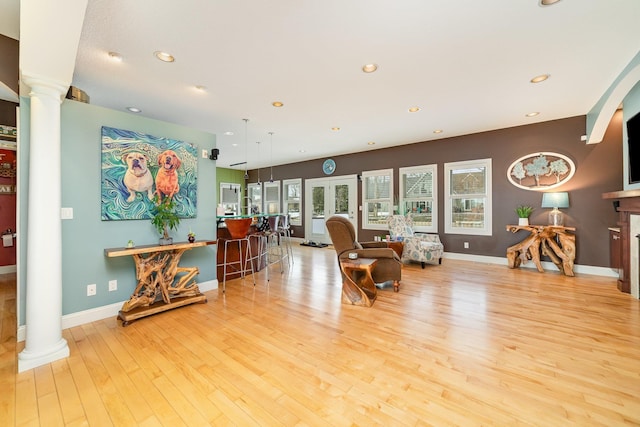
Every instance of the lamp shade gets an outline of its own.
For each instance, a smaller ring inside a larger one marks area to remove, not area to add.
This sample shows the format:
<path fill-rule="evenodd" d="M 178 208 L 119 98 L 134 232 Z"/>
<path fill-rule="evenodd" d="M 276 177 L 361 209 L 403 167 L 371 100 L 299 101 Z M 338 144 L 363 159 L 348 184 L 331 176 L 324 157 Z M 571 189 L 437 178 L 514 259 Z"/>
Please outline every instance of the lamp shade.
<path fill-rule="evenodd" d="M 567 192 L 549 192 L 547 193 L 543 193 L 541 208 L 569 208 L 569 198 Z"/>

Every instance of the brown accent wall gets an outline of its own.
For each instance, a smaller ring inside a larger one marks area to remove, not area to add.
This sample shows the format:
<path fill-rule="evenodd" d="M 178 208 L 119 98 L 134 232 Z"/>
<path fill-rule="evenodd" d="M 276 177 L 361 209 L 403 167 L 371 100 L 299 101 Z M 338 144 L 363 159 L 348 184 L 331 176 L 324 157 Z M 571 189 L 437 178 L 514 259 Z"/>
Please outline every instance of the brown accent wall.
<path fill-rule="evenodd" d="M 16 109 L 19 104 L 10 101 L 0 100 L 0 124 L 15 127 L 17 122 Z"/>
<path fill-rule="evenodd" d="M 576 264 L 608 267 L 608 227 L 616 226 L 617 216 L 610 202 L 602 199 L 602 193 L 621 190 L 622 185 L 622 115 L 619 111 L 612 120 L 601 144 L 588 145 L 580 140 L 586 131 L 586 117 L 582 116 L 468 135 L 332 157 L 337 165 L 335 176 L 358 174 L 365 170 L 394 168 L 394 194 L 398 194 L 399 185 L 398 168 L 436 163 L 438 167 L 438 230 L 446 252 L 504 257 L 508 246 L 520 241 L 526 236 L 523 232 L 513 234 L 506 231 L 506 225 L 517 223 L 516 205 L 530 204 L 536 208 L 529 220 L 533 224 L 546 224 L 548 210 L 540 208 L 542 196 L 541 192 L 519 189 L 507 180 L 507 169 L 517 159 L 528 154 L 540 152 L 555 152 L 568 156 L 576 165 L 576 173 L 570 181 L 553 191 L 569 191 L 570 208 L 564 209 L 566 226 L 576 226 Z M 492 158 L 493 204 L 493 236 L 452 235 L 444 233 L 444 163 L 485 158 Z M 323 177 L 322 168 L 323 158 L 310 161 L 273 167 L 274 179 L 301 178 L 305 179 Z M 359 240 L 371 240 L 379 231 L 362 229 L 360 219 Z M 294 228 L 295 237 L 304 237 L 304 226 Z M 251 170 L 249 182 L 256 182 L 256 172 Z M 358 188 L 358 205 L 361 205 L 361 188 Z M 464 249 L 462 242 L 470 242 L 470 249 Z"/>
<path fill-rule="evenodd" d="M 19 93 L 19 42 L 16 40 L 0 34 L 0 56 L 2 59 L 0 62 L 0 82 L 2 82 L 16 93 Z"/>

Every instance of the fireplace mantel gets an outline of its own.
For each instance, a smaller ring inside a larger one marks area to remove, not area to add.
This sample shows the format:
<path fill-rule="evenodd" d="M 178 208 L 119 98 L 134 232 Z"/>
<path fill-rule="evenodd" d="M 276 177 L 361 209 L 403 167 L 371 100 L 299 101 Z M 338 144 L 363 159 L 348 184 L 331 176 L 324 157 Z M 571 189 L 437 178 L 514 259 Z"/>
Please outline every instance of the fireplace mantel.
<path fill-rule="evenodd" d="M 635 197 L 640 198 L 640 189 L 638 190 L 634 190 L 618 191 L 606 193 L 603 193 L 602 198 L 605 199 L 614 199 L 633 198 Z"/>
<path fill-rule="evenodd" d="M 621 270 L 618 282 L 618 287 L 622 292 L 631 293 L 631 243 L 635 236 L 631 236 L 631 215 L 640 215 L 640 190 L 628 190 L 626 191 L 620 191 L 605 193 L 601 194 L 603 199 L 607 199 L 612 201 L 614 207 L 619 214 L 617 225 L 620 227 L 621 253 Z"/>

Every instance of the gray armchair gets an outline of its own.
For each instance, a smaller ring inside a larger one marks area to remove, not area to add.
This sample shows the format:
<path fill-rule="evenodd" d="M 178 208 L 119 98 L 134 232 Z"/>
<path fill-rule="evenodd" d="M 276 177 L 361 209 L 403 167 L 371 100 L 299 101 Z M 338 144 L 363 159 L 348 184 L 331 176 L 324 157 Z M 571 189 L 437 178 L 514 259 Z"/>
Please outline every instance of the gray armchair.
<path fill-rule="evenodd" d="M 337 254 L 338 260 L 348 258 L 348 254 L 352 252 L 357 253 L 359 258 L 376 258 L 377 262 L 372 273 L 372 278 L 376 284 L 381 284 L 388 281 L 393 281 L 394 291 L 398 291 L 401 278 L 401 270 L 402 264 L 399 257 L 393 249 L 387 247 L 386 242 L 358 242 L 354 239 L 356 235 L 353 225 L 348 219 L 335 215 L 326 220 L 326 226 Z"/>

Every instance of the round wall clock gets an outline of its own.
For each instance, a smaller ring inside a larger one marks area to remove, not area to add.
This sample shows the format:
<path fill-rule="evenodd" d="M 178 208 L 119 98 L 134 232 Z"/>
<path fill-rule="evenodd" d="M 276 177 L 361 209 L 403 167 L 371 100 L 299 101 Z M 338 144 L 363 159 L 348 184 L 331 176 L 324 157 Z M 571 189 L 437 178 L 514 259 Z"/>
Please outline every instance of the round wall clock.
<path fill-rule="evenodd" d="M 326 159 L 323 163 L 322 167 L 323 171 L 326 175 L 330 175 L 334 172 L 336 168 L 336 164 L 334 160 L 332 159 Z"/>

